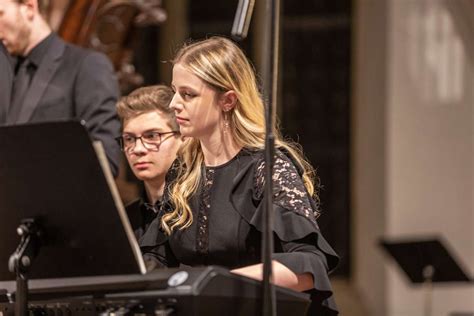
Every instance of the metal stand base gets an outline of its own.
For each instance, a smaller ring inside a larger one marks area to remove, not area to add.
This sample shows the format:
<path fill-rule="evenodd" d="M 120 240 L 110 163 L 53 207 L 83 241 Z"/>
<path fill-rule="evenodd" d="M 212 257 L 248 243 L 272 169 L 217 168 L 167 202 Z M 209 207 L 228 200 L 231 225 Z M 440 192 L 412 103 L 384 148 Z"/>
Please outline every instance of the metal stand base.
<path fill-rule="evenodd" d="M 40 245 L 40 231 L 34 219 L 24 219 L 21 223 L 17 230 L 18 235 L 22 237 L 19 245 L 13 254 L 9 257 L 9 269 L 11 272 L 16 274 L 16 283 L 15 306 L 15 315 L 20 316 L 28 316 L 28 273 L 34 259 L 37 255 Z"/>

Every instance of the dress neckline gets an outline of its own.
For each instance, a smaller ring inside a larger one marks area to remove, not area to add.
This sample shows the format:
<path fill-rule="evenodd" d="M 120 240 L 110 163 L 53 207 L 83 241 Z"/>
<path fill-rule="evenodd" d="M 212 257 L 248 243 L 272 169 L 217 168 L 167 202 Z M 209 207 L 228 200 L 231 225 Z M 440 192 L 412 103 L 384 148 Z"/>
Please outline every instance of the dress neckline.
<path fill-rule="evenodd" d="M 242 147 L 233 158 L 232 158 L 228 161 L 222 164 L 215 166 L 205 166 L 205 169 L 208 170 L 214 170 L 223 168 L 227 166 L 236 160 L 241 154 L 244 150 L 244 148 Z"/>

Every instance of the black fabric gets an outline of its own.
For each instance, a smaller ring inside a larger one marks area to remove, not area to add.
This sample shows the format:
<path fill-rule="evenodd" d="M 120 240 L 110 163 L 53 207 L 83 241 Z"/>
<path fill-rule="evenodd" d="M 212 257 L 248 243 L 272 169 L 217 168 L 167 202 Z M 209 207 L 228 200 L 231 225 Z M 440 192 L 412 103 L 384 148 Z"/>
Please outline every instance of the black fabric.
<path fill-rule="evenodd" d="M 41 64 L 41 62 L 46 54 L 53 40 L 53 33 L 51 33 L 30 51 L 31 52 L 25 57 L 21 56 L 17 57 L 15 71 L 12 93 L 10 105 L 8 111 L 8 116 L 7 120 L 12 121 L 17 121 L 23 106 L 23 102 L 26 94 L 37 69 Z"/>
<path fill-rule="evenodd" d="M 145 189 L 143 187 L 140 197 L 126 206 L 126 209 L 128 217 L 136 238 L 140 245 L 145 247 L 149 244 L 155 245 L 160 235 L 165 236 L 159 232 L 161 231 L 155 229 L 149 230 L 151 223 L 156 219 L 160 220 L 165 211 L 165 206 L 166 202 L 162 200 L 157 201 L 154 205 L 150 204 L 146 195 Z"/>
<path fill-rule="evenodd" d="M 170 186 L 165 184 L 165 189 L 162 198 L 153 205 L 149 204 L 145 189 L 142 185 L 140 197 L 126 206 L 126 210 L 134 233 L 142 252 L 146 265 L 148 271 L 158 268 L 169 267 L 176 267 L 178 264 L 172 255 L 163 255 L 161 261 L 157 260 L 157 256 L 153 254 L 154 249 L 166 242 L 168 238 L 160 228 L 161 217 L 170 210 Z M 170 183 L 176 178 L 175 169 L 178 163 L 175 161 L 170 168 L 166 176 L 165 182 Z M 171 253 L 168 247 L 165 253 Z"/>
<path fill-rule="evenodd" d="M 0 42 L 0 125 L 1 123 L 1 118 L 6 117 L 9 106 L 11 99 L 11 93 L 13 82 L 13 62 L 10 56 L 7 52 L 5 46 Z"/>
<path fill-rule="evenodd" d="M 321 234 L 315 218 L 310 216 L 306 217 L 294 209 L 286 208 L 279 204 L 277 198 L 274 198 L 274 206 L 275 214 L 279 215 L 274 217 L 274 230 L 279 239 L 286 241 L 298 240 L 311 235 L 316 245 L 327 257 L 329 270 L 332 271 L 337 265 L 340 259 Z M 254 191 L 257 189 L 254 187 L 255 177 L 259 167 L 263 164 L 263 155 L 257 154 L 252 156 L 254 158 L 243 165 L 238 173 L 233 179 L 233 189 L 230 198 L 234 209 L 237 210 L 245 221 L 254 227 L 261 233 L 263 229 L 263 210 L 264 204 L 260 203 L 264 197 Z M 277 168 L 278 160 L 289 162 L 293 169 L 293 176 L 296 171 L 296 169 L 286 154 L 279 153 L 275 162 L 274 173 Z M 305 196 L 306 207 L 315 205 L 309 196 Z M 279 186 L 274 184 L 274 195 L 279 196 Z M 304 186 L 300 177 L 292 179 L 295 182 L 299 182 L 301 188 Z M 284 176 L 288 179 L 291 175 L 288 172 Z"/>
<path fill-rule="evenodd" d="M 38 68 L 41 64 L 49 49 L 51 45 L 54 41 L 54 33 L 50 33 L 50 34 L 31 50 L 27 57 L 31 64 L 35 66 L 35 68 Z"/>
<path fill-rule="evenodd" d="M 31 51 L 34 62 L 40 62 L 34 70 L 34 74 L 20 107 L 17 107 L 18 114 L 8 115 L 11 96 L 7 102 L 2 102 L 3 96 L 0 97 L 0 124 L 19 124 L 29 122 L 40 122 L 75 119 L 84 121 L 92 139 L 101 141 L 105 149 L 113 174 L 117 175 L 119 162 L 121 156 L 120 149 L 115 139 L 120 133 L 120 124 L 116 112 L 115 105 L 119 95 L 118 85 L 112 65 L 105 55 L 100 53 L 85 49 L 66 43 L 55 34 L 52 34 Z M 4 76 L 11 76 L 2 72 L 0 74 L 0 91 L 12 90 L 12 78 L 4 78 Z M 0 53 L 0 65 L 2 57 Z"/>
<path fill-rule="evenodd" d="M 157 234 L 158 237 L 154 244 L 147 244 L 146 256 L 152 257 L 163 266 L 175 266 L 181 263 L 188 266 L 219 265 L 231 269 L 260 263 L 261 249 L 262 216 L 263 210 L 262 196 L 258 197 L 257 191 L 262 189 L 255 186 L 257 170 L 263 160 L 263 153 L 259 151 L 243 150 L 233 159 L 220 167 L 205 168 L 204 172 L 213 172 L 212 180 L 207 203 L 201 203 L 205 190 L 200 189 L 198 194 L 193 197 L 190 204 L 194 220 L 191 226 L 182 230 L 175 230 L 167 239 L 163 232 Z M 275 184 L 277 196 L 274 207 L 274 220 L 275 251 L 274 258 L 296 273 L 311 273 L 314 278 L 314 288 L 308 292 L 312 295 L 312 315 L 337 315 L 337 309 L 333 299 L 328 274 L 337 265 L 338 257 L 322 236 L 312 212 L 306 212 L 291 207 L 292 203 L 280 199 L 288 199 L 288 195 L 280 194 L 288 188 L 279 185 L 290 185 L 284 178 L 282 183 Z M 285 163 L 276 163 L 276 169 L 280 166 L 291 166 L 290 170 L 275 170 L 283 177 L 298 175 L 294 166 L 286 156 L 280 153 L 278 158 Z M 210 206 L 203 211 L 207 218 L 207 234 L 199 234 L 202 227 L 197 219 L 203 204 Z M 208 236 L 206 252 L 198 251 L 201 236 Z M 160 230 L 160 224 L 157 219 L 150 226 L 149 231 Z M 308 197 L 303 196 L 304 208 L 312 208 Z M 302 180 L 297 176 L 299 188 L 302 188 Z M 211 179 L 203 174 L 202 179 Z M 285 209 L 282 205 L 291 206 Z"/>
<path fill-rule="evenodd" d="M 8 110 L 8 115 L 12 120 L 16 120 L 18 117 L 23 104 L 23 101 L 31 81 L 33 74 L 34 70 L 34 66 L 31 65 L 29 60 L 23 58 L 19 59 L 13 83 L 13 86 L 11 96 L 10 106 Z"/>

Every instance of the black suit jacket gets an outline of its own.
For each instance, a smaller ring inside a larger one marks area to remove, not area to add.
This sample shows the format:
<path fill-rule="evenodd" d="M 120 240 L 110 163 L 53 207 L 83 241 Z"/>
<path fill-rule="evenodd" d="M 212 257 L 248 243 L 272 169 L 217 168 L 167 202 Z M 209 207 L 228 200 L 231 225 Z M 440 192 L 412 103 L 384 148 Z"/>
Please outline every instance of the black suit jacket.
<path fill-rule="evenodd" d="M 6 117 L 6 112 L 8 108 L 10 102 L 11 96 L 11 92 L 13 80 L 13 72 L 12 63 L 11 59 L 2 43 L 0 41 L 0 124 L 2 121 L 2 117 Z"/>
<path fill-rule="evenodd" d="M 100 53 L 85 49 L 66 43 L 57 36 L 53 35 L 52 43 L 36 71 L 23 102 L 21 111 L 16 121 L 8 117 L 5 104 L 0 104 L 0 124 L 19 124 L 29 122 L 42 122 L 69 119 L 75 119 L 84 120 L 92 139 L 102 141 L 114 174 L 116 176 L 120 157 L 120 149 L 114 138 L 120 135 L 120 123 L 117 116 L 115 107 L 119 94 L 118 85 L 113 68 L 107 57 Z"/>

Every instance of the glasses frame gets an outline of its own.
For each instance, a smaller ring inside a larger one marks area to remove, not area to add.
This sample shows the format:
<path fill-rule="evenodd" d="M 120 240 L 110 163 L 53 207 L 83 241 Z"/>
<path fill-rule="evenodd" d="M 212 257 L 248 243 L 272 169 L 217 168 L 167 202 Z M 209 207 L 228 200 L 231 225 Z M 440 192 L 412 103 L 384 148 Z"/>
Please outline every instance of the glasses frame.
<path fill-rule="evenodd" d="M 163 141 L 169 138 L 169 137 L 163 139 L 163 135 L 176 134 L 180 133 L 177 131 L 160 132 L 154 131 L 148 131 L 155 133 L 159 135 L 159 142 L 155 143 L 150 143 L 143 139 L 143 132 L 141 136 L 137 136 L 130 134 L 127 135 L 135 139 L 134 140 L 133 144 L 131 144 L 129 148 L 125 148 L 125 143 L 123 139 L 123 135 L 120 136 L 115 138 L 119 145 L 121 150 L 124 152 L 130 152 L 136 147 L 137 141 L 139 138 L 144 148 L 151 151 L 155 151 L 158 150 Z"/>

